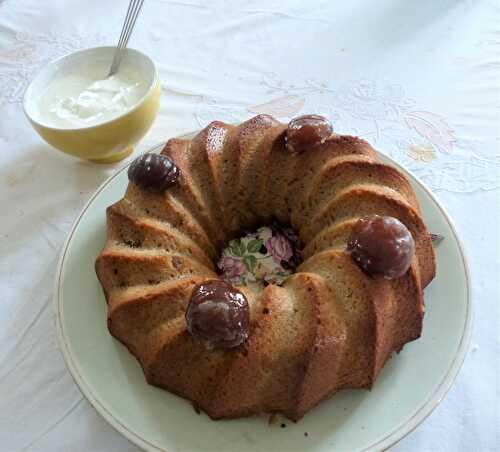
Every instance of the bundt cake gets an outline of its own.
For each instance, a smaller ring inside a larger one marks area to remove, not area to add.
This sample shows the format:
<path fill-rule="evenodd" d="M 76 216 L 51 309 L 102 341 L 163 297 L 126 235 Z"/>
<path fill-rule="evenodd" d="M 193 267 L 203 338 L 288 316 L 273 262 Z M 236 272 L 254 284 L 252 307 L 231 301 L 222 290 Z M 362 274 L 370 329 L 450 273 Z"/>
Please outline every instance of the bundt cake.
<path fill-rule="evenodd" d="M 327 120 L 315 114 L 294 119 L 287 126 L 266 115 L 259 115 L 237 126 L 214 121 L 191 139 L 170 139 L 160 154 L 145 154 L 132 163 L 128 171 L 130 182 L 123 199 L 107 208 L 107 242 L 96 261 L 96 271 L 107 299 L 109 331 L 138 359 L 148 382 L 190 400 L 214 419 L 278 412 L 295 421 L 317 404 L 343 388 L 370 388 L 387 359 L 421 334 L 424 312 L 423 289 L 435 275 L 435 260 L 431 237 L 422 219 L 418 202 L 409 182 L 397 169 L 381 162 L 373 148 L 361 138 L 334 134 Z M 301 261 L 281 284 L 243 285 L 236 287 L 224 279 L 216 264 L 228 242 L 274 221 L 292 227 L 300 239 Z"/>

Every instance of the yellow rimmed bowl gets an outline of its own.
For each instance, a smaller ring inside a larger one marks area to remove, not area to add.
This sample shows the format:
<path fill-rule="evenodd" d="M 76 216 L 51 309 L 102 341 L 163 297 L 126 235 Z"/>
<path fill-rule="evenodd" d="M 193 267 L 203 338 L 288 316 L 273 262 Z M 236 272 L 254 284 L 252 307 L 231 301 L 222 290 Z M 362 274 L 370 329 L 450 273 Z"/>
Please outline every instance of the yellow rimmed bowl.
<path fill-rule="evenodd" d="M 24 111 L 31 124 L 43 139 L 58 150 L 76 157 L 100 163 L 112 163 L 127 157 L 133 150 L 134 145 L 143 137 L 152 125 L 159 109 L 160 95 L 160 82 L 154 63 L 148 56 L 134 49 L 126 49 L 120 67 L 121 71 L 130 67 L 138 76 L 145 87 L 141 98 L 118 116 L 94 125 L 70 128 L 56 126 L 44 117 L 41 105 L 48 86 L 58 78 L 76 76 L 83 71 L 87 71 L 89 64 L 102 68 L 104 78 L 112 60 L 115 47 L 96 47 L 75 52 L 51 62 L 38 73 L 26 90 L 23 102 Z"/>

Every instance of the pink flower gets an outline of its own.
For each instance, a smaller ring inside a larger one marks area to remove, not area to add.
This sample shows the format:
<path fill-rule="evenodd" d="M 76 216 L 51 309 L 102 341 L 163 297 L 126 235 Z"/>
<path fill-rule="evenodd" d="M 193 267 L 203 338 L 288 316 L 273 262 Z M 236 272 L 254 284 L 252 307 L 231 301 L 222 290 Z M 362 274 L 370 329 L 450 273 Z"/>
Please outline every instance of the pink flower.
<path fill-rule="evenodd" d="M 292 247 L 289 241 L 283 235 L 279 234 L 271 237 L 266 241 L 265 245 L 268 252 L 272 255 L 275 262 L 279 264 L 283 261 L 288 261 L 292 257 L 293 253 Z"/>
<path fill-rule="evenodd" d="M 223 275 L 225 279 L 232 281 L 237 281 L 246 271 L 246 266 L 241 260 L 235 259 L 227 256 L 222 258 L 219 262 L 218 266 L 223 271 Z"/>

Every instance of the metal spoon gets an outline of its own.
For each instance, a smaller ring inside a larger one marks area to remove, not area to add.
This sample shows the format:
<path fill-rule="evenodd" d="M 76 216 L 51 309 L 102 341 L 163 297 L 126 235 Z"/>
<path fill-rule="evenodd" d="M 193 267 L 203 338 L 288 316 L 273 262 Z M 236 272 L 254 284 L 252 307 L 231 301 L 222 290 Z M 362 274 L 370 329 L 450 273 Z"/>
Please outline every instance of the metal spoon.
<path fill-rule="evenodd" d="M 431 233 L 431 239 L 434 246 L 436 247 L 444 240 L 444 236 L 437 234 Z"/>
<path fill-rule="evenodd" d="M 113 75 L 117 72 L 123 56 L 124 51 L 127 46 L 138 16 L 142 8 L 144 0 L 130 0 L 130 1 L 125 19 L 121 32 L 118 45 L 115 50 L 114 56 L 108 76 L 109 77 Z"/>

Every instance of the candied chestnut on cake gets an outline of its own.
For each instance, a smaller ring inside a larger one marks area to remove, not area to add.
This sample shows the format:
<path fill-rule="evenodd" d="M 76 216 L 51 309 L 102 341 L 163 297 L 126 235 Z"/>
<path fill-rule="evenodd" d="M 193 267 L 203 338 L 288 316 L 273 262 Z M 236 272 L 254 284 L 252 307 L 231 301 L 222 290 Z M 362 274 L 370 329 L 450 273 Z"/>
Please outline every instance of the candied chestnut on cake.
<path fill-rule="evenodd" d="M 415 242 L 410 232 L 404 224 L 394 217 L 374 215 L 367 217 L 360 218 L 355 225 L 350 236 L 347 248 L 355 262 L 367 273 L 374 276 L 381 276 L 388 279 L 393 279 L 403 276 L 408 270 L 415 252 Z"/>
<path fill-rule="evenodd" d="M 286 133 L 286 145 L 289 150 L 293 152 L 301 152 L 306 150 L 311 147 L 319 145 L 325 142 L 328 137 L 332 134 L 332 125 L 325 117 L 318 115 L 304 115 L 299 117 L 292 119 L 288 125 Z"/>
<path fill-rule="evenodd" d="M 186 313 L 187 330 L 195 337 L 217 348 L 232 348 L 241 344 L 248 338 L 249 322 L 249 311 L 248 302 L 244 294 L 224 281 L 214 279 L 198 284 L 194 289 Z"/>
<path fill-rule="evenodd" d="M 162 192 L 177 182 L 180 176 L 180 170 L 169 158 L 163 155 L 152 153 L 147 153 L 140 156 L 132 162 L 128 170 L 128 176 L 129 180 L 142 188 L 152 192 Z"/>

